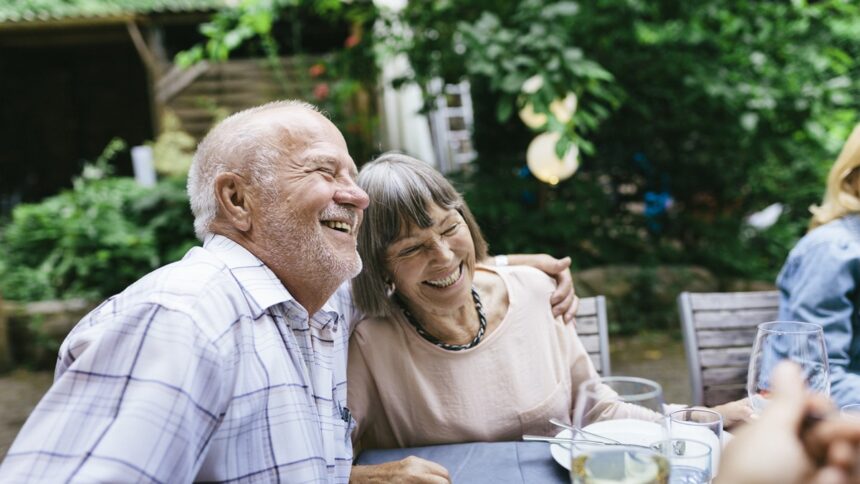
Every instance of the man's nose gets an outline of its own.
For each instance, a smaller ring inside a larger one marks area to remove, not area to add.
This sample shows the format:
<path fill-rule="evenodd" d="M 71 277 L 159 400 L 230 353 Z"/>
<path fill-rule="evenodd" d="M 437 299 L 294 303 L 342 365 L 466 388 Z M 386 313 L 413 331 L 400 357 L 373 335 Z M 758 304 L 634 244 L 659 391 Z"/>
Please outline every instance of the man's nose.
<path fill-rule="evenodd" d="M 354 180 L 348 179 L 335 193 L 334 199 L 336 203 L 351 205 L 361 210 L 366 209 L 369 204 L 369 197 L 366 192 L 357 185 Z"/>

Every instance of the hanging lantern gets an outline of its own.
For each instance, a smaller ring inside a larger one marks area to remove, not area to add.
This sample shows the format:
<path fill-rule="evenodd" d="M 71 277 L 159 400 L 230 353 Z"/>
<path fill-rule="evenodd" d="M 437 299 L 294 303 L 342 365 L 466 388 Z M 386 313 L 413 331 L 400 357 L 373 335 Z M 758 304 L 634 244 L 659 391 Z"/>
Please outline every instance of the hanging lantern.
<path fill-rule="evenodd" d="M 572 118 L 575 112 L 576 112 L 578 100 L 576 94 L 571 92 L 567 94 L 564 98 L 557 98 L 550 104 L 549 109 L 556 119 L 563 124 L 568 123 Z"/>
<path fill-rule="evenodd" d="M 538 74 L 531 77 L 524 82 L 521 88 L 521 91 L 526 94 L 534 94 L 543 87 L 544 82 L 542 76 Z"/>
<path fill-rule="evenodd" d="M 540 180 L 551 185 L 555 185 L 573 175 L 579 167 L 578 153 L 580 149 L 572 143 L 562 159 L 556 153 L 556 146 L 561 137 L 559 132 L 549 132 L 538 135 L 530 144 L 527 151 L 527 165 L 534 176 Z"/>
<path fill-rule="evenodd" d="M 535 112 L 532 103 L 527 103 L 519 112 L 519 116 L 525 125 L 533 129 L 539 129 L 546 125 L 548 120 L 547 114 Z"/>
<path fill-rule="evenodd" d="M 576 94 L 571 92 L 567 94 L 564 98 L 556 98 L 549 106 L 549 110 L 558 121 L 563 124 L 567 124 L 573 117 L 577 109 L 578 101 Z M 537 130 L 542 128 L 547 124 L 548 118 L 546 114 L 536 112 L 532 103 L 528 103 L 520 110 L 519 115 L 524 124 L 530 128 Z"/>

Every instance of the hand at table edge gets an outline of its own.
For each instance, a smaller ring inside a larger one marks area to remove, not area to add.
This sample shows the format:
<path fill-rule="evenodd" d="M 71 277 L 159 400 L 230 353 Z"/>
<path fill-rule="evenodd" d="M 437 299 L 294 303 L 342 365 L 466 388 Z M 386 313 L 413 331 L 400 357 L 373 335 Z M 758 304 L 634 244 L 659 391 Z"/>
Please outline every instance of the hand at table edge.
<path fill-rule="evenodd" d="M 353 484 L 392 483 L 413 483 L 442 484 L 451 482 L 448 471 L 441 465 L 431 461 L 414 456 L 410 456 L 398 461 L 369 465 L 354 465 L 351 470 L 349 482 Z"/>

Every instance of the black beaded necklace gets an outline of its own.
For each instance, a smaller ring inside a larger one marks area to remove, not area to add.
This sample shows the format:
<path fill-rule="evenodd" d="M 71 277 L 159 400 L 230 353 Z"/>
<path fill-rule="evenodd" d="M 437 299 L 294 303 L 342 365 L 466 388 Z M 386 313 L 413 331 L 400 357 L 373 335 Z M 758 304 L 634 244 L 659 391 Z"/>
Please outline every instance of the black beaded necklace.
<path fill-rule="evenodd" d="M 460 345 L 454 344 L 450 344 L 443 342 L 434 336 L 428 333 L 407 308 L 400 298 L 395 295 L 395 299 L 407 320 L 416 330 L 419 334 L 428 341 L 444 349 L 452 351 L 458 351 L 468 349 L 478 345 L 482 338 L 485 332 L 487 324 L 481 301 L 477 291 L 473 286 L 471 291 L 479 321 L 479 329 L 474 339 L 469 343 Z"/>

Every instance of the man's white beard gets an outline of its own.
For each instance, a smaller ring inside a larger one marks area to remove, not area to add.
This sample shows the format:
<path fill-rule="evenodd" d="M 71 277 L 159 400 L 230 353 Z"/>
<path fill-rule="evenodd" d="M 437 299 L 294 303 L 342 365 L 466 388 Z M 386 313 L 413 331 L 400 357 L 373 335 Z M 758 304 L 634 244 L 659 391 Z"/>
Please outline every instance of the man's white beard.
<path fill-rule="evenodd" d="M 359 274 L 362 269 L 362 261 L 356 249 L 352 257 L 341 257 L 322 233 L 325 229 L 318 220 L 300 220 L 292 211 L 282 211 L 281 217 L 276 216 L 275 211 L 267 210 L 272 205 L 267 205 L 261 217 L 263 235 L 267 240 L 266 244 L 275 260 L 287 262 L 289 266 L 301 272 L 301 276 L 311 284 L 315 282 L 323 287 L 330 285 L 337 286 Z"/>

